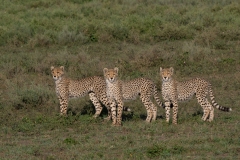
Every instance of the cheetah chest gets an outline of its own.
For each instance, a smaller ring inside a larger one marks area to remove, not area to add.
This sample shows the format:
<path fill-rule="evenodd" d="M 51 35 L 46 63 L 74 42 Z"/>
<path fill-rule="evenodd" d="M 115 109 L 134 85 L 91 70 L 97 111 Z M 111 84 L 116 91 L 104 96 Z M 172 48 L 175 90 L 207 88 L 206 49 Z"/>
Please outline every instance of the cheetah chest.
<path fill-rule="evenodd" d="M 120 90 L 118 86 L 118 83 L 112 83 L 108 82 L 107 85 L 107 94 L 108 98 L 113 99 L 115 99 L 119 97 L 120 95 Z"/>
<path fill-rule="evenodd" d="M 168 82 L 163 82 L 162 87 L 162 95 L 165 101 L 166 100 L 172 100 L 173 99 L 175 95 L 174 94 L 174 87 L 172 83 Z"/>

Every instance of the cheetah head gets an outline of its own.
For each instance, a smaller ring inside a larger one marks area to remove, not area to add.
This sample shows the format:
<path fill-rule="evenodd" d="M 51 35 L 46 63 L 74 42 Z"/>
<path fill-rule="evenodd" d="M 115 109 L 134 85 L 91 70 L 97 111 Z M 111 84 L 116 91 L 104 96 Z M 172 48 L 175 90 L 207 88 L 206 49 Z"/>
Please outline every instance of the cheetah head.
<path fill-rule="evenodd" d="M 162 69 L 160 66 L 160 76 L 161 76 L 163 81 L 169 81 L 170 80 L 172 75 L 173 75 L 173 71 L 174 71 L 173 67 Z"/>
<path fill-rule="evenodd" d="M 51 66 L 51 69 L 53 78 L 55 81 L 60 79 L 64 74 L 64 66 L 57 67 Z"/>
<path fill-rule="evenodd" d="M 106 80 L 107 81 L 111 83 L 115 82 L 116 81 L 117 81 L 118 72 L 118 68 L 116 66 L 114 69 L 110 69 L 104 68 L 103 70 L 104 76 Z"/>

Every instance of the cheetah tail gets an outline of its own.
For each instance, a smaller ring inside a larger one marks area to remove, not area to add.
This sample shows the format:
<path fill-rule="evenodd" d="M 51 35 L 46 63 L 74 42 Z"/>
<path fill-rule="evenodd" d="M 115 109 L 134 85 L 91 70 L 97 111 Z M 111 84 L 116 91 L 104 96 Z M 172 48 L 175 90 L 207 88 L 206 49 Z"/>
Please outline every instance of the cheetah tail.
<path fill-rule="evenodd" d="M 153 93 L 154 98 L 159 106 L 165 108 L 164 104 L 162 103 L 158 95 L 156 84 L 155 86 L 154 84 Z"/>
<path fill-rule="evenodd" d="M 232 111 L 232 109 L 227 107 L 221 106 L 215 101 L 215 98 L 213 94 L 212 88 L 210 82 L 208 86 L 209 90 L 209 95 L 212 102 L 213 106 L 222 111 L 228 112 Z"/>

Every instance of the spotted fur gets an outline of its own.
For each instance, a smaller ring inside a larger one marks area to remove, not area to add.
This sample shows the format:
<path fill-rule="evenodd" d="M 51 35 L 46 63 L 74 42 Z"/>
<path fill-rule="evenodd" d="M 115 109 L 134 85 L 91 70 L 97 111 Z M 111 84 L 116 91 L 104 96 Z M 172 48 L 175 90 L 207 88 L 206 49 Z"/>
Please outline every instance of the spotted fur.
<path fill-rule="evenodd" d="M 139 96 L 147 111 L 147 116 L 146 121 L 148 122 L 155 121 L 157 116 L 157 108 L 153 102 L 152 101 L 151 99 L 153 96 L 159 106 L 162 106 L 162 102 L 161 102 L 159 97 L 158 96 L 157 88 L 155 84 L 149 79 L 143 78 L 139 78 L 129 81 L 125 82 L 120 80 L 118 80 L 118 85 L 122 88 L 118 88 L 119 92 L 123 93 L 121 97 L 123 102 L 125 101 L 134 100 Z M 109 107 L 109 112 L 107 113 L 111 113 L 111 109 Z M 103 70 L 108 71 L 110 70 L 105 69 Z M 111 118 L 111 115 L 109 115 L 109 118 Z M 115 70 L 111 70 L 109 71 L 114 71 Z"/>
<path fill-rule="evenodd" d="M 109 69 L 105 68 L 103 69 L 104 77 L 106 81 L 106 88 L 107 96 L 110 102 L 111 114 L 111 115 L 113 122 L 112 124 L 115 125 L 121 125 L 122 117 L 123 104 L 122 93 L 121 84 L 119 80 L 118 82 L 118 68 L 116 67 L 113 69 Z M 116 113 L 117 111 L 117 115 L 116 117 Z M 118 107 L 116 108 L 116 105 Z"/>
<path fill-rule="evenodd" d="M 67 113 L 68 104 L 69 98 L 73 98 L 82 97 L 88 95 L 90 99 L 94 105 L 96 110 L 94 117 L 98 117 L 102 111 L 102 107 L 100 101 L 106 106 L 109 106 L 109 102 L 107 98 L 106 91 L 106 85 L 104 79 L 100 77 L 95 76 L 86 78 L 79 80 L 73 80 L 68 78 L 64 76 L 64 68 L 63 66 L 59 67 L 53 67 L 52 65 L 51 69 L 53 78 L 55 80 L 56 88 L 56 93 L 60 102 L 60 114 L 62 115 L 66 115 Z"/>
<path fill-rule="evenodd" d="M 225 111 L 231 111 L 232 109 L 218 105 L 214 99 L 214 94 L 213 96 L 212 88 L 210 83 L 203 79 L 197 78 L 188 81 L 182 82 L 178 82 L 176 81 L 172 78 L 174 69 L 172 67 L 170 68 L 162 69 L 160 66 L 160 75 L 162 79 L 162 95 L 165 102 L 166 120 L 168 122 L 169 122 L 170 110 L 170 106 L 172 103 L 173 107 L 173 124 L 177 124 L 178 102 L 179 101 L 183 101 L 191 99 L 193 95 L 196 95 L 198 102 L 201 106 L 203 109 L 204 113 L 202 117 L 202 120 L 206 121 L 209 117 L 208 121 L 212 121 L 214 117 L 214 107 L 215 107 L 220 110 Z M 208 102 L 207 95 L 210 97 L 212 104 Z"/>
<path fill-rule="evenodd" d="M 157 108 L 151 99 L 152 99 L 153 96 L 159 106 L 162 106 L 162 102 L 161 102 L 159 97 L 158 96 L 157 88 L 155 84 L 149 79 L 145 78 L 137 78 L 127 82 L 121 81 L 122 91 L 122 97 L 124 102 L 137 99 L 137 97 L 141 97 L 140 98 L 145 107 L 147 111 L 147 116 L 146 121 L 148 122 L 155 121 L 157 116 Z M 108 116 L 111 117 L 111 116 L 112 115 Z"/>

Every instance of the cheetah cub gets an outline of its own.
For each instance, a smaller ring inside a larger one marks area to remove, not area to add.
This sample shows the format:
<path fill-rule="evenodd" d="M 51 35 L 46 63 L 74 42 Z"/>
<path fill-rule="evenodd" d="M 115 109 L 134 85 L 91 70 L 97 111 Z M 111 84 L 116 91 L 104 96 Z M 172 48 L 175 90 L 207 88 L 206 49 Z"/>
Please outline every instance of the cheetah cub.
<path fill-rule="evenodd" d="M 121 124 L 122 119 L 123 103 L 121 86 L 121 82 L 118 79 L 118 69 L 116 66 L 114 69 L 110 69 L 106 68 L 103 69 L 104 76 L 106 83 L 106 88 L 107 96 L 109 100 L 110 104 L 112 121 L 113 119 L 112 125 L 120 126 Z M 116 117 L 116 113 L 117 111 L 117 116 Z M 116 109 L 117 107 L 117 110 Z"/>
<path fill-rule="evenodd" d="M 178 105 L 178 101 L 182 101 L 189 100 L 194 95 L 196 95 L 197 100 L 203 109 L 204 113 L 202 117 L 202 120 L 206 121 L 209 117 L 208 121 L 212 121 L 214 117 L 214 107 L 215 107 L 220 110 L 225 111 L 231 111 L 232 109 L 218 105 L 215 101 L 215 99 L 212 90 L 211 84 L 203 79 L 197 78 L 188 81 L 182 82 L 178 82 L 176 81 L 172 78 L 174 70 L 172 67 L 163 69 L 160 66 L 160 75 L 162 79 L 162 95 L 165 102 L 166 120 L 169 123 L 170 109 L 171 102 L 173 105 L 173 124 L 177 124 Z M 212 104 L 208 101 L 207 96 L 208 94 L 210 98 L 212 103 Z"/>
<path fill-rule="evenodd" d="M 145 78 L 138 78 L 128 81 L 121 81 L 121 87 L 123 100 L 124 102 L 127 101 L 135 100 L 139 97 L 141 101 L 145 107 L 147 112 L 146 122 L 151 122 L 156 120 L 157 116 L 157 107 L 153 102 L 152 100 L 155 99 L 155 100 L 159 106 L 162 106 L 162 103 L 158 95 L 157 87 L 156 86 L 152 80 Z M 109 107 L 108 109 L 108 113 L 111 113 L 111 109 Z M 112 115 L 108 116 L 111 117 L 111 116 Z"/>
<path fill-rule="evenodd" d="M 66 115 L 67 113 L 68 104 L 69 98 L 73 98 L 82 97 L 88 95 L 89 95 L 90 99 L 94 105 L 96 110 L 94 117 L 98 117 L 100 114 L 102 110 L 102 105 L 101 107 L 100 100 L 104 105 L 109 107 L 109 105 L 106 93 L 106 85 L 104 79 L 101 77 L 93 76 L 95 77 L 90 77 L 79 80 L 73 80 L 66 77 L 65 78 L 64 71 L 64 66 L 56 67 L 51 67 L 52 76 L 55 82 L 56 88 L 56 93 L 60 102 L 60 114 L 62 115 Z"/>

